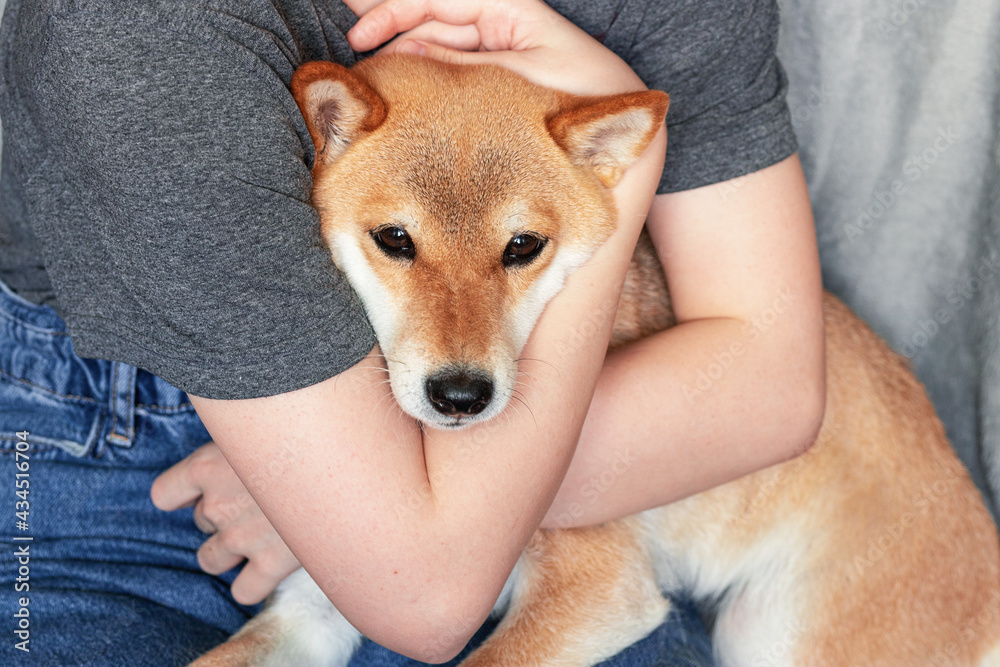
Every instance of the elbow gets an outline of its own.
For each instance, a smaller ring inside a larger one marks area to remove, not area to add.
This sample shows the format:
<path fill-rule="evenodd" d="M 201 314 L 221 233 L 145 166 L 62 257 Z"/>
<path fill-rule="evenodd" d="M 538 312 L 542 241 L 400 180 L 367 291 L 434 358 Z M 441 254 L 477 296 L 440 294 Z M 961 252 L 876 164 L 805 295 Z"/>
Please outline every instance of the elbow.
<path fill-rule="evenodd" d="M 439 664 L 451 661 L 465 648 L 479 626 L 468 628 L 458 619 L 452 619 L 455 623 L 426 624 L 412 637 L 405 638 L 403 646 L 395 647 L 388 647 L 403 655 L 420 662 L 432 664 Z"/>
<path fill-rule="evenodd" d="M 826 393 L 825 368 L 819 374 L 796 394 L 793 400 L 791 414 L 794 415 L 789 424 L 788 448 L 785 454 L 787 459 L 795 458 L 808 452 L 819 438 L 826 414 Z"/>
<path fill-rule="evenodd" d="M 769 449 L 773 464 L 781 463 L 808 453 L 820 436 L 827 408 L 827 379 L 825 335 L 821 326 L 805 332 L 794 330 L 787 335 L 777 337 L 767 352 L 768 366 L 772 371 L 770 396 L 764 400 L 767 417 L 771 422 L 768 438 L 774 445 Z"/>
<path fill-rule="evenodd" d="M 825 402 L 818 399 L 803 406 L 799 419 L 798 427 L 790 443 L 788 454 L 789 459 L 796 458 L 809 452 L 818 439 L 823 425 L 825 410 Z"/>
<path fill-rule="evenodd" d="M 469 639 L 450 641 L 444 636 L 439 636 L 432 639 L 426 639 L 414 638 L 410 641 L 405 640 L 399 646 L 388 642 L 382 644 L 387 648 L 406 657 L 421 663 L 436 664 L 446 663 L 454 659 L 467 644 Z"/>
<path fill-rule="evenodd" d="M 418 661 L 433 664 L 445 663 L 453 659 L 462 651 L 490 613 L 494 605 L 483 602 L 481 597 L 473 598 L 469 590 L 436 591 L 431 602 L 426 601 L 398 610 L 401 614 L 387 624 L 387 617 L 382 616 L 381 631 L 365 632 L 369 637 L 389 649 Z"/>

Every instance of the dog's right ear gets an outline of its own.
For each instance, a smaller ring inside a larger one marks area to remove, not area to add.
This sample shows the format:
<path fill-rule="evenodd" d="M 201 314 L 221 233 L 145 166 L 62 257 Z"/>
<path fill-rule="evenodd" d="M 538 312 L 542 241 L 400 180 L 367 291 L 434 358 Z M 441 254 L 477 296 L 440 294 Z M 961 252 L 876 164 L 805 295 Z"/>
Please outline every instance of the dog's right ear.
<path fill-rule="evenodd" d="M 627 168 L 631 166 L 650 143 L 663 123 L 669 104 L 669 95 L 658 90 L 647 90 L 603 97 L 579 98 L 548 121 L 549 130 L 558 145 L 564 149 L 575 164 L 589 168 L 607 188 L 612 188 L 617 184 Z"/>
<path fill-rule="evenodd" d="M 353 141 L 379 127 L 385 119 L 387 111 L 384 101 L 371 87 L 344 67 L 332 62 L 315 61 L 304 64 L 295 71 L 291 84 L 291 91 L 305 119 L 316 150 L 316 162 L 329 164 L 335 161 Z"/>

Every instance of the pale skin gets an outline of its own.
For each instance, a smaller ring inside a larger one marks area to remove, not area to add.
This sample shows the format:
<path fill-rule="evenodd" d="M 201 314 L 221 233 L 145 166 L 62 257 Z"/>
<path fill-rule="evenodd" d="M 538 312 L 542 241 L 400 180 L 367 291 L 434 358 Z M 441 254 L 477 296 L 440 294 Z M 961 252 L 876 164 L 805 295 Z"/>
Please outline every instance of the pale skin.
<path fill-rule="evenodd" d="M 521 391 L 530 411 L 513 407 L 492 423 L 456 432 L 422 431 L 396 407 L 383 377 L 377 352 L 335 378 L 288 394 L 240 402 L 191 398 L 215 441 L 161 475 L 151 491 L 157 507 L 169 510 L 194 503 L 198 527 L 213 534 L 198 552 L 203 569 L 216 574 L 248 561 L 232 590 L 238 602 L 258 602 L 301 563 L 344 614 L 364 634 L 393 650 L 430 662 L 446 661 L 461 649 L 489 612 L 518 555 L 536 528 L 598 523 L 676 500 L 794 456 L 810 446 L 823 416 L 824 378 L 820 275 L 810 205 L 796 156 L 737 181 L 654 198 L 666 135 L 663 131 L 615 190 L 620 228 L 548 306 L 521 357 L 546 361 L 523 364 L 531 380 Z M 389 47 L 456 62 L 499 62 L 539 82 L 583 94 L 614 93 L 643 86 L 625 64 L 576 28 L 533 1 L 388 0 L 347 3 L 364 18 L 349 36 L 355 49 L 368 50 L 401 32 L 406 35 Z M 593 304 L 615 303 L 631 251 L 644 218 L 665 266 L 679 326 L 605 356 L 611 318 L 605 318 L 596 334 L 574 341 L 574 355 L 557 355 L 569 331 L 593 324 Z M 728 352 L 732 358 L 720 375 L 712 365 Z M 700 372 L 714 376 L 699 385 Z"/>

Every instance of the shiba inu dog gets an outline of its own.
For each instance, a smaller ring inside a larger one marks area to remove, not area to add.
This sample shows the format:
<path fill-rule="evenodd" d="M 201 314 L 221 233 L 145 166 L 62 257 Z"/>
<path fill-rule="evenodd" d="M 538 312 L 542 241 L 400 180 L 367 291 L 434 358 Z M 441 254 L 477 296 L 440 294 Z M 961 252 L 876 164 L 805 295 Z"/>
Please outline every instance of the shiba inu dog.
<path fill-rule="evenodd" d="M 499 603 L 507 612 L 494 634 L 462 664 L 469 666 L 591 666 L 640 639 L 662 623 L 671 608 L 662 593 L 683 590 L 712 606 L 715 655 L 722 666 L 1000 665 L 1000 547 L 992 520 L 950 445 L 923 389 L 896 355 L 844 306 L 829 295 L 825 299 L 828 381 L 826 415 L 815 445 L 801 457 L 673 504 L 589 529 L 540 530 L 525 550 Z M 328 63 L 308 63 L 295 74 L 292 89 L 315 141 L 314 200 L 334 259 L 363 300 L 387 360 L 392 391 L 406 413 L 435 428 L 455 428 L 494 417 L 506 407 L 514 385 L 518 353 L 548 300 L 614 228 L 615 211 L 609 190 L 654 137 L 668 106 L 666 94 L 650 91 L 600 98 L 578 98 L 536 86 L 508 71 L 490 67 L 460 68 L 412 57 L 375 57 L 350 70 Z M 268 607 L 232 639 L 197 661 L 196 665 L 345 665 L 361 638 L 301 569 L 282 583 Z M 615 323 L 613 347 L 672 325 L 667 285 L 648 238 L 639 241 Z"/>

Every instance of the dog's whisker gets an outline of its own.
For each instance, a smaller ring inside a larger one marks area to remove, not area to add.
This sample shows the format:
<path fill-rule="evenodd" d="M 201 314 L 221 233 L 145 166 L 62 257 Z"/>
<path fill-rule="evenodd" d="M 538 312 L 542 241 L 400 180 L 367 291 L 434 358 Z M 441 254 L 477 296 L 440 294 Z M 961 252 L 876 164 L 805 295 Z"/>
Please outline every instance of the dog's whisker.
<path fill-rule="evenodd" d="M 388 362 L 402 366 L 407 366 L 406 363 L 398 359 L 390 357 L 383 353 L 378 353 L 374 354 L 371 354 L 370 357 L 383 360 L 384 362 Z M 382 370 L 386 370 L 383 366 Z"/>
<path fill-rule="evenodd" d="M 542 359 L 529 357 L 520 357 L 514 360 L 518 364 L 523 361 L 528 361 L 541 363 L 546 365 L 550 367 L 559 374 L 559 368 L 552 363 Z"/>
<path fill-rule="evenodd" d="M 537 428 L 537 421 L 534 416 L 533 412 L 527 402 L 523 399 L 523 395 L 519 395 L 520 393 L 515 389 L 511 395 L 511 400 L 516 401 L 526 409 L 531 417 L 534 424 Z"/>
<path fill-rule="evenodd" d="M 393 358 L 383 355 L 379 355 L 387 362 L 399 365 L 400 366 L 407 366 L 407 364 L 399 359 Z"/>
<path fill-rule="evenodd" d="M 388 393 L 379 399 L 376 403 L 372 405 L 371 412 L 373 418 L 377 413 L 382 412 L 382 423 L 383 427 L 387 422 L 388 416 L 388 411 L 379 410 L 383 404 L 390 396 Z"/>
<path fill-rule="evenodd" d="M 518 406 L 512 403 L 508 403 L 508 406 L 495 418 L 499 418 L 501 417 L 505 419 L 508 427 L 513 423 L 513 418 L 512 413 L 518 409 Z"/>
<path fill-rule="evenodd" d="M 529 389 L 534 386 L 533 382 L 533 378 L 530 376 L 526 376 L 526 381 L 516 377 L 512 391 L 519 391 L 522 389 Z"/>

